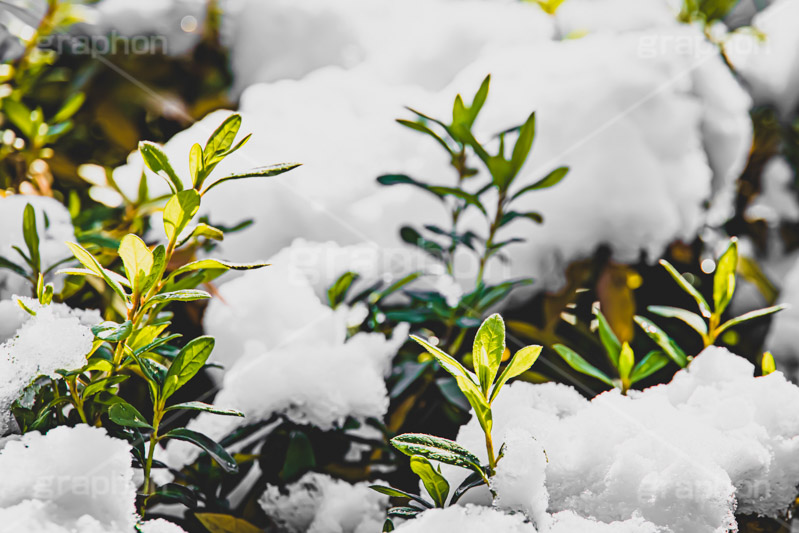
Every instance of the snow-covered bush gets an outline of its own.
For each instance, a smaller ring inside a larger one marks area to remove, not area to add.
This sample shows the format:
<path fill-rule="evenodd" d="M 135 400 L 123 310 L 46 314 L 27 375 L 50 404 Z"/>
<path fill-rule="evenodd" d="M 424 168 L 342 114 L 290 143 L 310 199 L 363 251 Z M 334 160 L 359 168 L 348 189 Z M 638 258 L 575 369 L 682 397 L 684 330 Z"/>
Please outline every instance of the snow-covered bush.
<path fill-rule="evenodd" d="M 511 438 L 526 430 L 547 453 L 546 478 L 550 512 L 570 510 L 606 522 L 629 519 L 636 514 L 673 532 L 722 532 L 735 525 L 734 512 L 778 516 L 790 507 L 799 477 L 794 461 L 799 424 L 795 409 L 783 410 L 783 406 L 798 405 L 799 389 L 778 372 L 754 378 L 754 366 L 722 348 L 710 347 L 700 354 L 688 368 L 677 373 L 671 383 L 623 396 L 613 390 L 588 401 L 571 388 L 561 385 L 532 385 L 521 383 L 512 385 L 494 406 L 494 432 Z M 459 432 L 457 441 L 468 448 L 479 449 L 483 434 L 475 418 Z M 487 501 L 488 495 L 484 489 L 474 489 L 462 501 Z M 444 467 L 445 474 L 455 480 L 464 477 L 453 467 Z M 527 486 L 541 482 L 541 472 L 534 472 Z M 508 471 L 526 471 L 508 464 Z"/>
<path fill-rule="evenodd" d="M 99 313 L 72 309 L 63 304 L 42 305 L 26 297 L 26 305 L 37 313 L 31 317 L 13 300 L 0 300 L 0 315 L 3 319 L 3 328 L 0 338 L 3 342 L 0 346 L 0 435 L 5 434 L 16 426 L 11 415 L 10 408 L 24 390 L 40 375 L 54 379 L 60 376 L 57 371 L 64 369 L 71 370 L 81 368 L 86 362 L 86 355 L 91 351 L 93 336 L 90 326 L 100 322 Z"/>
<path fill-rule="evenodd" d="M 124 441 L 110 437 L 103 429 L 82 425 L 74 428 L 64 427 L 54 428 L 44 435 L 33 431 L 20 437 L 8 437 L 0 441 L 0 471 L 4 472 L 0 486 L 0 531 L 7 532 L 97 533 L 104 532 L 131 532 L 137 521 L 135 502 L 136 490 L 133 480 L 129 445 Z"/>
<path fill-rule="evenodd" d="M 270 516 L 288 533 L 325 533 L 329 532 L 352 533 L 370 533 L 381 529 L 388 498 L 371 490 L 367 483 L 351 484 L 322 474 L 310 473 L 287 487 L 287 493 L 282 494 L 276 486 L 269 487 L 261 497 L 259 503 L 265 512 Z"/>

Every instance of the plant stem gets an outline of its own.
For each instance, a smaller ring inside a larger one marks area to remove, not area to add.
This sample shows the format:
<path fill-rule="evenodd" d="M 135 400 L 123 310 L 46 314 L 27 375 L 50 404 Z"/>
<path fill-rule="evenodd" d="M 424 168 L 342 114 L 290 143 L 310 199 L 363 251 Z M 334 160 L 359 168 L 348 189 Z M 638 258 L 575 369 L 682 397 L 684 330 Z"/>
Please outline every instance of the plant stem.
<path fill-rule="evenodd" d="M 488 456 L 490 473 L 489 471 L 489 477 L 493 476 L 495 472 L 496 462 L 492 437 L 490 432 L 485 432 L 485 438 L 486 448 Z"/>
<path fill-rule="evenodd" d="M 483 278 L 485 273 L 485 269 L 487 262 L 493 254 L 492 247 L 494 243 L 494 239 L 499 228 L 504 214 L 504 209 L 506 198 L 506 193 L 500 190 L 495 217 L 489 228 L 489 234 L 487 240 L 486 239 L 485 251 L 480 260 L 480 265 L 476 283 L 477 287 L 483 282 Z"/>

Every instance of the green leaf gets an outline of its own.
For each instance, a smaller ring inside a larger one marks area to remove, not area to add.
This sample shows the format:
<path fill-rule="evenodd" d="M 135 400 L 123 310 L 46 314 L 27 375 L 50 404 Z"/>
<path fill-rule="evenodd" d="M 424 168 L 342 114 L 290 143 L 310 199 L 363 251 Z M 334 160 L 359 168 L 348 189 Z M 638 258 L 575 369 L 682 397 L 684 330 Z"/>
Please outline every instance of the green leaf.
<path fill-rule="evenodd" d="M 150 274 L 143 285 L 149 288 L 153 287 L 163 274 L 166 267 L 166 247 L 162 244 L 160 244 L 152 250 L 153 259 L 153 263 Z"/>
<path fill-rule="evenodd" d="M 629 344 L 626 341 L 622 346 L 619 356 L 619 360 L 618 367 L 619 375 L 622 381 L 627 381 L 632 371 L 635 361 L 634 353 Z"/>
<path fill-rule="evenodd" d="M 110 342 L 117 342 L 126 339 L 131 335 L 132 329 L 132 322 L 127 320 L 121 324 L 115 322 L 109 321 L 104 322 L 91 328 L 92 332 L 96 338 Z"/>
<path fill-rule="evenodd" d="M 469 475 L 453 493 L 450 503 L 450 505 L 455 505 L 460 498 L 469 490 L 485 484 L 485 480 L 481 474 L 477 472 L 474 472 Z"/>
<path fill-rule="evenodd" d="M 229 181 L 248 178 L 267 177 L 271 177 L 280 175 L 302 165 L 299 163 L 284 163 L 273 165 L 260 167 L 241 173 L 236 173 L 223 177 L 209 185 L 205 189 L 202 193 L 204 195 L 213 188 L 221 184 Z"/>
<path fill-rule="evenodd" d="M 147 141 L 141 141 L 139 144 L 139 151 L 143 159 L 146 166 L 153 172 L 165 179 L 173 193 L 177 193 L 183 190 L 183 186 L 182 182 L 172 167 L 167 156 L 157 144 Z"/>
<path fill-rule="evenodd" d="M 170 438 L 189 442 L 199 447 L 209 454 L 219 465 L 227 473 L 238 473 L 238 466 L 236 462 L 221 445 L 205 435 L 187 428 L 176 428 L 163 435 L 163 438 Z"/>
<path fill-rule="evenodd" d="M 446 142 L 442 138 L 423 123 L 401 119 L 397 119 L 398 123 L 408 128 L 425 134 L 431 137 L 439 143 L 448 153 L 453 154 L 452 150 Z"/>
<path fill-rule="evenodd" d="M 127 277 L 133 290 L 134 294 L 142 294 L 148 289 L 145 285 L 152 271 L 154 261 L 152 253 L 142 239 L 134 234 L 128 234 L 123 237 L 119 245 L 118 253 L 123 262 L 124 267 Z"/>
<path fill-rule="evenodd" d="M 636 365 L 631 374 L 630 379 L 631 384 L 646 378 L 654 373 L 668 364 L 670 358 L 660 351 L 655 350 L 650 352 Z"/>
<path fill-rule="evenodd" d="M 64 122 L 73 116 L 78 111 L 85 101 L 85 93 L 77 92 L 70 95 L 56 114 L 52 117 L 51 122 L 54 123 Z"/>
<path fill-rule="evenodd" d="M 469 116 L 470 124 L 473 124 L 479 114 L 487 99 L 491 77 L 489 73 L 483 80 L 475 96 L 469 109 Z"/>
<path fill-rule="evenodd" d="M 490 406 L 484 394 L 469 378 L 462 376 L 456 376 L 455 379 L 459 389 L 461 390 L 474 410 L 482 429 L 489 435 L 493 425 L 493 418 Z"/>
<path fill-rule="evenodd" d="M 240 270 L 242 271 L 263 268 L 271 264 L 262 262 L 242 263 L 234 263 L 222 260 L 214 259 L 204 259 L 185 264 L 171 273 L 170 277 L 175 277 L 186 272 L 202 270 Z"/>
<path fill-rule="evenodd" d="M 522 195 L 534 190 L 549 188 L 559 183 L 569 173 L 569 167 L 558 167 L 545 176 L 545 177 L 534 183 L 521 189 L 512 196 L 512 199 L 515 199 Z"/>
<path fill-rule="evenodd" d="M 183 289 L 175 291 L 162 293 L 155 295 L 147 300 L 143 307 L 145 309 L 158 304 L 175 301 L 193 301 L 211 298 L 211 295 L 205 291 L 194 289 Z"/>
<path fill-rule="evenodd" d="M 425 457 L 418 455 L 411 456 L 410 463 L 411 470 L 421 479 L 424 486 L 430 496 L 431 496 L 437 507 L 442 508 L 444 507 L 448 496 L 450 488 L 449 484 L 442 474 L 437 471 Z"/>
<path fill-rule="evenodd" d="M 415 501 L 428 508 L 433 508 L 434 505 L 418 496 L 395 488 L 378 485 L 371 485 L 370 488 L 379 493 L 395 498 L 402 498 Z"/>
<path fill-rule="evenodd" d="M 542 350 L 542 346 L 532 345 L 523 348 L 516 353 L 500 376 L 492 391 L 489 403 L 493 403 L 497 396 L 500 390 L 508 380 L 525 372 L 535 363 Z"/>
<path fill-rule="evenodd" d="M 479 459 L 473 454 L 456 442 L 426 434 L 404 434 L 391 439 L 391 444 L 401 452 L 409 456 L 420 455 L 428 459 L 481 472 L 482 470 Z"/>
<path fill-rule="evenodd" d="M 774 306 L 749 312 L 734 318 L 721 325 L 716 331 L 717 336 L 726 330 L 747 321 L 766 316 L 779 312 L 789 307 L 786 303 L 780 305 Z"/>
<path fill-rule="evenodd" d="M 162 402 L 164 401 L 188 381 L 192 379 L 203 366 L 213 350 L 215 342 L 213 337 L 207 336 L 203 336 L 192 340 L 182 349 L 170 366 L 164 384 L 163 389 Z"/>
<path fill-rule="evenodd" d="M 382 533 L 389 533 L 394 531 L 395 529 L 394 525 L 391 519 L 387 518 L 384 522 L 384 524 L 382 529 Z"/>
<path fill-rule="evenodd" d="M 774 358 L 771 352 L 767 351 L 763 353 L 761 364 L 762 375 L 765 376 L 770 374 L 776 371 L 776 366 Z"/>
<path fill-rule="evenodd" d="M 600 340 L 610 360 L 614 367 L 618 368 L 619 364 L 619 357 L 622 347 L 621 343 L 616 335 L 613 331 L 609 323 L 603 313 L 598 308 L 595 313 L 598 321 L 598 328 Z"/>
<path fill-rule="evenodd" d="M 503 320 L 499 314 L 493 314 L 484 321 L 475 335 L 472 354 L 474 365 L 484 396 L 488 397 L 488 392 L 496 377 L 505 349 L 505 326 Z"/>
<path fill-rule="evenodd" d="M 693 285 L 686 280 L 667 260 L 659 260 L 660 263 L 685 292 L 692 296 L 697 303 L 703 317 L 710 318 L 711 312 L 708 304 L 704 298 Z"/>
<path fill-rule="evenodd" d="M 424 347 L 437 361 L 444 369 L 457 379 L 459 377 L 465 377 L 472 381 L 476 386 L 479 382 L 476 376 L 467 370 L 455 359 L 438 348 L 430 344 L 417 336 L 411 335 L 412 339 Z"/>
<path fill-rule="evenodd" d="M 165 411 L 179 410 L 186 410 L 201 411 L 216 414 L 230 416 L 244 417 L 243 413 L 237 410 L 220 408 L 200 401 L 191 401 L 170 406 L 165 409 Z"/>
<path fill-rule="evenodd" d="M 312 444 L 309 438 L 304 432 L 296 430 L 292 430 L 290 434 L 288 447 L 283 466 L 280 472 L 280 476 L 281 480 L 288 482 L 296 479 L 316 466 L 316 459 Z"/>
<path fill-rule="evenodd" d="M 702 317 L 694 313 L 678 308 L 666 306 L 648 306 L 647 308 L 650 312 L 659 316 L 670 318 L 676 318 L 684 322 L 697 332 L 704 336 L 708 334 L 708 327 Z"/>
<path fill-rule="evenodd" d="M 525 213 L 513 211 L 509 211 L 504 213 L 502 218 L 500 222 L 500 227 L 518 218 L 525 218 L 533 221 L 539 224 L 543 223 L 543 217 L 540 213 L 536 212 L 527 212 Z"/>
<path fill-rule="evenodd" d="M 231 147 L 237 135 L 241 125 L 242 119 L 241 115 L 237 114 L 233 114 L 226 118 L 222 123 L 210 136 L 203 151 L 204 164 L 208 164 Z"/>
<path fill-rule="evenodd" d="M 519 136 L 514 147 L 510 161 L 513 169 L 513 175 L 517 174 L 524 164 L 529 154 L 535 136 L 536 124 L 535 112 L 533 112 L 522 126 L 519 132 Z"/>
<path fill-rule="evenodd" d="M 176 241 L 181 232 L 185 229 L 200 207 L 200 196 L 198 192 L 192 189 L 179 192 L 171 197 L 164 208 L 163 219 L 166 237 L 171 241 Z"/>
<path fill-rule="evenodd" d="M 738 260 L 737 239 L 733 238 L 728 247 L 719 259 L 714 277 L 714 313 L 720 317 L 732 298 L 735 288 L 735 279 Z"/>
<path fill-rule="evenodd" d="M 119 425 L 126 427 L 153 429 L 151 425 L 146 420 L 133 406 L 123 400 L 119 399 L 119 401 L 115 403 L 109 408 L 108 413 L 109 418 L 114 422 Z"/>
<path fill-rule="evenodd" d="M 10 270 L 23 277 L 27 278 L 28 274 L 25 269 L 21 266 L 1 256 L 0 257 L 0 268 L 4 268 Z"/>
<path fill-rule="evenodd" d="M 356 279 L 359 277 L 357 273 L 353 272 L 346 272 L 341 275 L 327 291 L 327 295 L 329 306 L 334 309 L 344 302 L 348 291 Z"/>
<path fill-rule="evenodd" d="M 185 486 L 175 483 L 168 483 L 159 487 L 150 495 L 145 500 L 148 506 L 158 503 L 178 503 L 190 508 L 196 508 L 197 504 L 197 496 L 192 490 Z"/>
<path fill-rule="evenodd" d="M 39 249 L 40 243 L 39 237 L 36 225 L 36 216 L 34 208 L 31 204 L 26 204 L 23 215 L 23 235 L 26 246 L 29 252 L 29 256 L 33 267 L 36 272 L 41 272 L 41 258 Z"/>
<path fill-rule="evenodd" d="M 130 377 L 126 375 L 116 375 L 94 381 L 85 387 L 82 392 L 82 397 L 85 399 L 110 387 L 121 383 L 127 380 Z"/>
<path fill-rule="evenodd" d="M 191 146 L 189 157 L 189 173 L 193 184 L 196 189 L 200 187 L 202 183 L 200 179 L 200 175 L 203 169 L 203 152 L 202 147 L 196 143 Z"/>
<path fill-rule="evenodd" d="M 32 119 L 32 111 L 21 102 L 8 98 L 2 100 L 3 107 L 3 111 L 8 118 L 21 132 L 24 136 L 31 140 L 36 136 L 35 128 Z"/>
<path fill-rule="evenodd" d="M 391 517 L 412 518 L 422 512 L 422 510 L 417 508 L 409 507 L 393 507 L 387 510 L 387 515 Z"/>
<path fill-rule="evenodd" d="M 229 515 L 213 513 L 196 513 L 195 516 L 206 529 L 211 533 L 262 533 L 262 530 L 243 519 Z"/>
<path fill-rule="evenodd" d="M 634 318 L 635 321 L 660 348 L 676 363 L 683 369 L 687 364 L 687 356 L 666 333 L 651 321 L 637 314 Z"/>
<path fill-rule="evenodd" d="M 94 256 L 78 244 L 73 242 L 65 242 L 78 261 L 86 267 L 91 273 L 104 279 L 107 284 L 117 293 L 124 302 L 128 301 L 127 295 L 119 281 L 116 278 L 120 277 L 116 274 L 103 268 Z"/>
<path fill-rule="evenodd" d="M 613 382 L 605 373 L 593 366 L 571 349 L 561 344 L 557 344 L 552 347 L 564 360 L 571 368 L 581 373 L 595 378 L 612 387 L 616 387 Z"/>

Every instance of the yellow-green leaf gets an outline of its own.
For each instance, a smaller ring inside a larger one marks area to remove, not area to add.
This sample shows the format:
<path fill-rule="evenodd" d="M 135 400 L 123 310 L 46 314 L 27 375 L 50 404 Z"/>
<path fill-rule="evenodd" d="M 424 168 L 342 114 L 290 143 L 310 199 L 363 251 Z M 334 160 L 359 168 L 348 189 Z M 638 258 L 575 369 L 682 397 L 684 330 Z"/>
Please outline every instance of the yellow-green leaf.
<path fill-rule="evenodd" d="M 535 362 L 539 356 L 542 350 L 542 346 L 532 345 L 523 348 L 517 352 L 500 376 L 491 394 L 490 403 L 494 401 L 502 387 L 510 379 L 520 375 L 528 370 Z"/>
<path fill-rule="evenodd" d="M 763 355 L 761 363 L 762 375 L 767 375 L 772 373 L 776 370 L 776 366 L 774 358 L 771 352 L 765 351 Z"/>
<path fill-rule="evenodd" d="M 171 197 L 164 209 L 164 227 L 167 238 L 171 241 L 176 240 L 180 234 L 186 227 L 197 212 L 200 205 L 200 195 L 196 190 L 191 189 L 179 192 Z"/>
<path fill-rule="evenodd" d="M 410 465 L 411 469 L 422 481 L 428 493 L 439 508 L 444 507 L 450 488 L 449 484 L 442 474 L 437 471 L 425 457 L 418 455 L 413 455 L 410 460 Z"/>
<path fill-rule="evenodd" d="M 152 271 L 153 263 L 153 255 L 143 240 L 134 234 L 128 234 L 122 238 L 118 251 L 119 255 L 122 259 L 126 274 L 135 294 L 141 294 L 148 289 L 142 286 Z"/>
<path fill-rule="evenodd" d="M 735 278 L 738 259 L 737 239 L 733 238 L 728 247 L 719 259 L 714 278 L 714 312 L 718 317 L 722 314 L 732 298 L 735 288 Z"/>
<path fill-rule="evenodd" d="M 472 354 L 475 370 L 478 376 L 483 393 L 486 397 L 498 371 L 505 348 L 505 328 L 503 320 L 499 314 L 493 314 L 484 321 L 475 335 Z"/>

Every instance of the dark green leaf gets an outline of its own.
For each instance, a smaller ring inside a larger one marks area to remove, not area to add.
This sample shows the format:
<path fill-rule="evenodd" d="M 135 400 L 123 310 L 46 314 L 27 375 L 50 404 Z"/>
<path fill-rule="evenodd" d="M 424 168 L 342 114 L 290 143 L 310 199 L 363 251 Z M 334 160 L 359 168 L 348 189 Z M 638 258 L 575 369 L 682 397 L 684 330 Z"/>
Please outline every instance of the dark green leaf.
<path fill-rule="evenodd" d="M 612 387 L 616 387 L 613 381 L 604 373 L 589 363 L 578 354 L 569 348 L 561 344 L 557 344 L 552 347 L 564 360 L 571 368 L 581 373 L 595 378 Z"/>
<path fill-rule="evenodd" d="M 36 223 L 36 216 L 34 208 L 31 204 L 27 204 L 24 210 L 23 219 L 23 234 L 25 243 L 28 250 L 32 266 L 36 272 L 41 272 L 41 258 L 39 248 L 40 243 Z"/>
<path fill-rule="evenodd" d="M 244 414 L 237 410 L 220 408 L 200 401 L 191 401 L 170 406 L 165 409 L 165 411 L 180 410 L 188 410 L 209 412 L 215 414 L 231 416 L 244 417 Z"/>
<path fill-rule="evenodd" d="M 132 405 L 120 399 L 109 408 L 108 413 L 109 418 L 114 422 L 119 425 L 127 427 L 154 429 L 146 420 Z"/>
<path fill-rule="evenodd" d="M 225 182 L 234 180 L 247 178 L 270 177 L 276 176 L 282 174 L 300 166 L 300 163 L 285 163 L 260 167 L 242 173 L 237 173 L 226 176 L 208 185 L 202 193 L 203 195 L 207 193 L 213 188 Z"/>
<path fill-rule="evenodd" d="M 425 434 L 404 434 L 391 439 L 391 444 L 400 451 L 408 456 L 419 455 L 432 460 L 477 471 L 482 472 L 479 459 L 465 448 L 453 441 Z"/>
<path fill-rule="evenodd" d="M 234 473 L 238 472 L 238 466 L 236 462 L 221 445 L 208 437 L 202 434 L 187 428 L 175 428 L 164 435 L 163 438 L 169 438 L 181 440 L 189 442 L 201 448 L 213 458 L 226 473 Z"/>
<path fill-rule="evenodd" d="M 630 382 L 635 383 L 651 375 L 668 364 L 670 358 L 660 351 L 651 351 L 635 366 L 630 377 Z"/>

